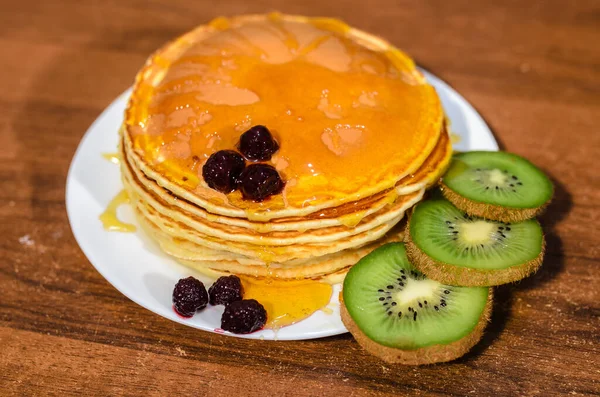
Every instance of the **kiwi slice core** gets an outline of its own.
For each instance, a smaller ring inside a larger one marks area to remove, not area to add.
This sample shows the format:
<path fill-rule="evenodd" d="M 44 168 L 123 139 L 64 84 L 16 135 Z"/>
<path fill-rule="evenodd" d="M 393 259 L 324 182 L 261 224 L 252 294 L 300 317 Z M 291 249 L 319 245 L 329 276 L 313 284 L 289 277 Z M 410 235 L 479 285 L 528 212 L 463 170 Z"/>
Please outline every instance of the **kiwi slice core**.
<path fill-rule="evenodd" d="M 388 352 L 388 359 L 393 356 L 396 360 L 387 361 L 417 364 L 451 360 L 460 356 L 470 349 L 480 338 L 490 310 L 491 292 L 488 288 L 473 288 L 449 286 L 430 279 L 414 268 L 408 261 L 404 244 L 400 243 L 390 243 L 375 250 L 355 264 L 346 276 L 343 287 L 343 310 L 348 316 L 342 316 L 345 324 L 354 335 L 352 328 L 357 328 L 364 337 L 358 341 L 368 350 L 373 350 L 373 346 L 364 346 L 370 343 L 378 346 L 376 350 Z M 402 351 L 406 351 L 406 356 L 402 359 Z"/>
<path fill-rule="evenodd" d="M 517 221 L 531 218 L 538 214 L 551 199 L 553 194 L 553 186 L 547 176 L 530 162 L 514 154 L 503 152 L 497 152 L 476 151 L 458 154 L 454 156 L 448 172 L 443 176 L 443 193 L 453 204 L 469 214 L 492 219 L 507 221 Z"/>
<path fill-rule="evenodd" d="M 543 232 L 538 222 L 532 219 L 517 223 L 494 221 L 469 216 L 444 199 L 433 199 L 418 204 L 410 218 L 407 245 L 409 257 L 416 267 L 433 279 L 451 284 L 471 286 L 483 285 L 487 286 L 501 284 L 521 279 L 537 269 L 542 262 L 544 247 Z"/>

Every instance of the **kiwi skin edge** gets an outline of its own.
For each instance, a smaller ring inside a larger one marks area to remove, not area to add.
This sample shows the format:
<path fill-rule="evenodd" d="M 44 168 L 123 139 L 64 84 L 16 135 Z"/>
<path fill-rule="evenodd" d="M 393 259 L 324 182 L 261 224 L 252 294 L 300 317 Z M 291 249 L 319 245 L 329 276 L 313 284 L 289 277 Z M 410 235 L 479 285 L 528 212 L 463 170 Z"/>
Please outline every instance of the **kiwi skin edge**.
<path fill-rule="evenodd" d="M 534 217 L 541 214 L 550 202 L 551 198 L 545 203 L 539 207 L 533 208 L 513 208 L 490 204 L 471 200 L 455 192 L 442 182 L 440 182 L 440 189 L 444 197 L 456 207 L 469 215 L 487 219 L 510 223 L 520 222 Z"/>
<path fill-rule="evenodd" d="M 486 287 L 495 286 L 512 282 L 518 281 L 534 273 L 541 266 L 545 252 L 545 238 L 542 234 L 542 245 L 540 253 L 537 257 L 523 264 L 499 270 L 486 270 L 457 266 L 434 260 L 418 248 L 416 244 L 412 241 L 410 231 L 410 218 L 406 224 L 405 237 L 405 244 L 407 256 L 412 265 L 428 277 L 443 284 L 469 287 L 482 286 Z"/>
<path fill-rule="evenodd" d="M 435 345 L 413 350 L 404 350 L 383 345 L 372 340 L 361 331 L 350 315 L 343 301 L 343 293 L 340 292 L 339 297 L 341 318 L 344 325 L 353 336 L 360 346 L 368 352 L 391 364 L 418 365 L 424 365 L 445 362 L 454 360 L 462 356 L 480 341 L 484 330 L 490 319 L 493 301 L 493 290 L 491 287 L 488 292 L 488 298 L 482 314 L 478 322 L 472 332 L 460 339 L 447 345 Z"/>

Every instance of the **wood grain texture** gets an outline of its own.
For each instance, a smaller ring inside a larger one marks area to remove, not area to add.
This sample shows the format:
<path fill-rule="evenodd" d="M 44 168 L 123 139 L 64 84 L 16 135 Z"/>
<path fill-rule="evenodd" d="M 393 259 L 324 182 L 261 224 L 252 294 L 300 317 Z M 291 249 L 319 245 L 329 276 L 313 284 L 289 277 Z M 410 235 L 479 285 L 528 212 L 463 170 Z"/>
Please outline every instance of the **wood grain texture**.
<path fill-rule="evenodd" d="M 591 0 L 423 1 L 346 0 L 332 1 L 236 0 L 219 2 L 172 0 L 94 0 L 16 1 L 0 0 L 0 186 L 0 390 L 2 395 L 276 395 L 280 396 L 465 395 L 600 395 L 600 183 L 598 161 L 600 157 L 600 2 Z M 520 283 L 498 288 L 492 321 L 482 341 L 472 352 L 456 362 L 419 368 L 386 365 L 362 351 L 349 335 L 299 342 L 249 341 L 201 332 L 163 319 L 129 301 L 102 278 L 81 253 L 69 229 L 64 202 L 65 180 L 70 160 L 84 132 L 101 111 L 128 86 L 147 56 L 164 42 L 217 15 L 272 11 L 340 17 L 353 26 L 382 35 L 415 57 L 417 62 L 454 86 L 482 113 L 504 148 L 523 155 L 542 167 L 556 183 L 556 198 L 541 219 L 547 233 L 548 253 L 541 271 Z M 21 237 L 30 235 L 30 245 Z"/>

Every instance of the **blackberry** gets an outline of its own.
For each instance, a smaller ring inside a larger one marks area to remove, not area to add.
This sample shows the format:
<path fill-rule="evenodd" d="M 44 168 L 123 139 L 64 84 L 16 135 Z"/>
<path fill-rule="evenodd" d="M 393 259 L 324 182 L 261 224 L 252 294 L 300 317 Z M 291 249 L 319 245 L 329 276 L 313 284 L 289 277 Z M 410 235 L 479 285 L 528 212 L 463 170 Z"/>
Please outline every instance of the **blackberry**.
<path fill-rule="evenodd" d="M 232 275 L 230 276 L 223 276 L 216 280 L 208 290 L 209 296 L 209 301 L 211 305 L 227 305 L 233 302 L 242 300 L 243 292 L 241 281 L 238 276 Z"/>
<path fill-rule="evenodd" d="M 235 190 L 239 177 L 245 166 L 245 162 L 242 156 L 233 150 L 221 150 L 212 154 L 202 168 L 202 176 L 209 187 L 223 193 L 229 193 Z"/>
<path fill-rule="evenodd" d="M 265 325 L 267 316 L 265 308 L 260 303 L 253 299 L 247 300 L 235 301 L 226 306 L 221 319 L 221 329 L 238 334 L 244 334 L 251 333 L 260 329 Z"/>
<path fill-rule="evenodd" d="M 207 306 L 208 300 L 208 294 L 204 285 L 202 282 L 190 276 L 190 277 L 184 279 L 180 279 L 175 286 L 172 299 L 174 308 L 177 313 L 184 317 L 192 317 L 196 311 L 200 310 Z"/>
<path fill-rule="evenodd" d="M 252 161 L 268 161 L 271 157 L 279 148 L 279 146 L 266 126 L 257 125 L 252 127 L 241 135 L 240 140 L 238 144 L 238 148 L 245 158 Z"/>
<path fill-rule="evenodd" d="M 281 192 L 285 184 L 282 180 L 279 174 L 275 168 L 266 164 L 252 164 L 245 169 L 240 176 L 239 187 L 242 193 L 244 199 L 261 202 L 272 195 Z"/>

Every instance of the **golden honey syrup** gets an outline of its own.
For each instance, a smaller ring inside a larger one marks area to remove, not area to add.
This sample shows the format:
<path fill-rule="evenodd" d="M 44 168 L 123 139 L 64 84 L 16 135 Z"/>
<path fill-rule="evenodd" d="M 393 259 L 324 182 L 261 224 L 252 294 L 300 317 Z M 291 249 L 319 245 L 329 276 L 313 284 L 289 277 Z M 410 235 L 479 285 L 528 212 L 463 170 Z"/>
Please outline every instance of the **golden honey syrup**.
<path fill-rule="evenodd" d="M 435 147 L 443 122 L 443 112 L 435 90 L 427 83 L 410 58 L 381 40 L 363 33 L 358 33 L 339 21 L 321 18 L 313 19 L 272 14 L 267 16 L 220 18 L 185 35 L 155 55 L 141 72 L 127 112 L 126 129 L 137 152 L 143 155 L 143 161 L 174 183 L 204 199 L 246 210 L 249 218 L 263 211 L 285 208 L 300 208 L 329 200 L 352 201 L 391 187 L 402 177 L 415 171 Z M 281 147 L 271 161 L 286 182 L 285 192 L 261 203 L 243 200 L 239 192 L 221 196 L 208 188 L 201 176 L 202 163 L 215 151 L 234 149 L 242 133 L 252 126 L 261 124 L 268 127 Z"/>
<path fill-rule="evenodd" d="M 279 279 L 259 278 L 241 277 L 242 284 L 244 289 L 244 299 L 255 299 L 265 307 L 267 314 L 267 322 L 264 328 L 276 329 L 296 323 L 307 318 L 320 309 L 328 313 L 331 310 L 326 307 L 332 296 L 332 288 L 330 284 L 314 280 L 292 280 L 288 281 Z"/>
<path fill-rule="evenodd" d="M 117 216 L 117 210 L 121 205 L 130 203 L 130 199 L 126 191 L 122 190 L 111 200 L 106 209 L 99 217 L 99 218 L 102 223 L 105 230 L 109 231 L 128 232 L 132 232 L 136 231 L 136 227 L 131 224 L 125 223 L 119 220 Z"/>
<path fill-rule="evenodd" d="M 119 153 L 102 153 L 102 157 L 110 162 L 115 164 L 119 164 L 120 160 Z"/>
<path fill-rule="evenodd" d="M 452 144 L 456 144 L 461 142 L 461 136 L 455 133 L 451 132 L 450 131 L 450 136 L 451 142 Z"/>

